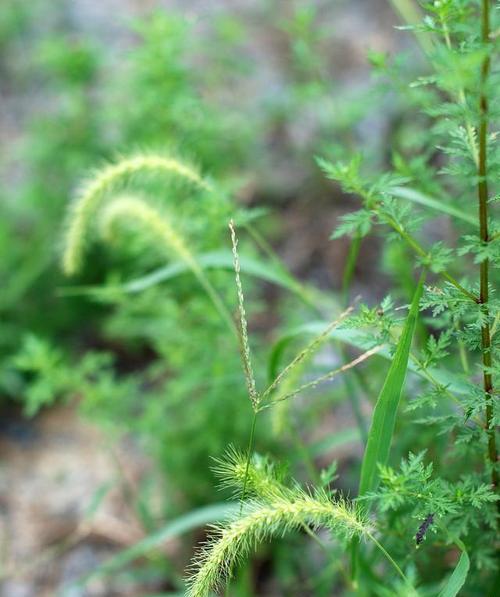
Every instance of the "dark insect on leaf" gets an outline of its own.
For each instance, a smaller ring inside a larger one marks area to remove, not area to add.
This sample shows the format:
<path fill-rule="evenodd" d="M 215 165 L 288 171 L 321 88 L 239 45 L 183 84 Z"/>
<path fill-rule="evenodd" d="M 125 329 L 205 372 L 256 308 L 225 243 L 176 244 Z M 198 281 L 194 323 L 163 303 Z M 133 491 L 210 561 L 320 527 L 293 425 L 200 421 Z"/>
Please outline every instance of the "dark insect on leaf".
<path fill-rule="evenodd" d="M 430 513 L 422 523 L 418 529 L 415 537 L 417 548 L 421 544 L 429 528 L 434 522 L 434 513 Z"/>

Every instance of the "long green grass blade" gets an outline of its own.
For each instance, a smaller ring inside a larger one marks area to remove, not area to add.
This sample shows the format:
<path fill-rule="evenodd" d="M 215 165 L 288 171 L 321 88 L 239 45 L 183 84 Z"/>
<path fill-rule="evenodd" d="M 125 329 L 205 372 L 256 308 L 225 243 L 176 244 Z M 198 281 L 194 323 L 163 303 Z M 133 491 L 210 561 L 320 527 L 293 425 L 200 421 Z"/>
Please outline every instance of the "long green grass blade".
<path fill-rule="evenodd" d="M 394 187 L 389 189 L 389 194 L 395 197 L 406 199 L 413 202 L 430 208 L 434 210 L 450 216 L 468 223 L 476 227 L 478 226 L 477 216 L 472 214 L 467 213 L 439 200 L 433 198 L 419 191 L 413 189 L 402 187 Z"/>
<path fill-rule="evenodd" d="M 155 270 L 150 273 L 117 286 L 115 290 L 130 293 L 137 293 L 191 271 L 187 264 L 181 261 L 177 261 Z M 293 292 L 297 290 L 297 284 L 292 277 L 273 265 L 255 258 L 241 256 L 241 271 L 246 274 L 280 286 Z M 233 257 L 231 251 L 221 250 L 193 256 L 201 270 L 218 269 L 233 271 Z M 67 296 L 92 295 L 99 296 L 112 290 L 108 287 L 94 286 L 75 286 L 62 288 L 57 294 Z"/>
<path fill-rule="evenodd" d="M 410 350 L 418 316 L 420 299 L 422 294 L 425 275 L 422 274 L 418 283 L 402 333 L 394 356 L 386 378 L 376 403 L 374 410 L 366 448 L 363 459 L 359 489 L 359 495 L 363 495 L 376 488 L 378 481 L 378 466 L 387 464 L 400 398 L 408 367 Z"/>
<path fill-rule="evenodd" d="M 237 512 L 238 504 L 234 502 L 228 503 L 219 503 L 197 509 L 175 519 L 159 530 L 107 560 L 101 565 L 75 583 L 78 586 L 83 586 L 91 581 L 118 571 L 135 560 L 159 548 L 167 541 L 177 537 L 204 525 L 221 521 L 226 519 L 231 515 Z"/>
<path fill-rule="evenodd" d="M 362 465 L 358 495 L 362 496 L 376 488 L 378 483 L 378 466 L 387 464 L 400 399 L 409 363 L 410 350 L 418 316 L 419 304 L 423 289 L 425 273 L 422 273 L 414 295 L 406 321 L 387 375 L 377 400 L 372 417 L 372 421 L 364 454 Z M 352 563 L 352 578 L 356 582 L 359 566 L 359 539 L 354 539 L 352 543 L 351 557 Z"/>
<path fill-rule="evenodd" d="M 461 550 L 461 555 L 457 564 L 452 574 L 444 587 L 440 592 L 438 597 L 455 597 L 459 592 L 466 580 L 470 565 L 470 561 L 464 545 L 460 542 L 457 542 Z"/>

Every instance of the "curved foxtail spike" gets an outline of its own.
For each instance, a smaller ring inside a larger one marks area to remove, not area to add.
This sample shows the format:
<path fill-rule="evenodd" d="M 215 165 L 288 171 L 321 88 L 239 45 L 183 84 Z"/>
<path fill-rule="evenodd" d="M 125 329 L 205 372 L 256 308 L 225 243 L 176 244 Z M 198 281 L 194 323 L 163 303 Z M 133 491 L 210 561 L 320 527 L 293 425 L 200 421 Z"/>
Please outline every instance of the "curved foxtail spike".
<path fill-rule="evenodd" d="M 193 166 L 175 158 L 151 154 L 140 154 L 124 158 L 97 171 L 94 176 L 82 185 L 69 210 L 68 221 L 63 244 L 62 268 L 66 275 L 73 275 L 79 270 L 82 261 L 86 238 L 88 234 L 91 220 L 105 197 L 119 185 L 126 183 L 132 176 L 139 174 L 156 173 L 179 177 L 204 190 L 211 190 L 211 186 Z"/>
<path fill-rule="evenodd" d="M 235 519 L 226 526 L 215 527 L 215 535 L 201 551 L 194 565 L 194 570 L 186 593 L 186 597 L 206 597 L 226 580 L 230 578 L 235 564 L 246 556 L 258 544 L 275 536 L 282 535 L 288 531 L 300 529 L 306 524 L 315 527 L 325 527 L 345 538 L 368 536 L 370 532 L 368 525 L 361 519 L 349 505 L 342 501 L 332 502 L 324 492 L 311 495 L 297 488 L 292 496 L 275 496 L 268 502 L 253 502 L 243 517 Z"/>
<path fill-rule="evenodd" d="M 189 250 L 185 241 L 177 232 L 165 215 L 142 198 L 132 195 L 123 195 L 115 198 L 109 202 L 103 210 L 100 217 L 100 230 L 104 239 L 109 239 L 116 222 L 122 220 L 129 220 L 140 225 L 165 249 L 173 252 L 195 272 L 200 270 L 199 266 L 192 254 Z"/>
<path fill-rule="evenodd" d="M 211 300 L 221 317 L 233 331 L 234 329 L 232 318 L 219 295 L 203 271 L 195 257 L 189 249 L 188 244 L 180 234 L 176 231 L 175 227 L 163 213 L 140 197 L 131 195 L 123 195 L 113 199 L 102 212 L 101 223 L 101 232 L 105 237 L 110 235 L 113 225 L 119 220 L 125 219 L 139 225 L 148 232 L 149 236 L 168 252 L 172 252 L 187 265 Z"/>

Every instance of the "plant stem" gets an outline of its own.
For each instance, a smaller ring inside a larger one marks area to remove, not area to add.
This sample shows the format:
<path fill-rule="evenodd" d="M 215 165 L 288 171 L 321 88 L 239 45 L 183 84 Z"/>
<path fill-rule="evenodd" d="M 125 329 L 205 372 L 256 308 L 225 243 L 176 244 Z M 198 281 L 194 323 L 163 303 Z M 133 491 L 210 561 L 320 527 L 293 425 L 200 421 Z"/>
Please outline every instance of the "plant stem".
<path fill-rule="evenodd" d="M 396 12 L 402 17 L 403 21 L 409 25 L 416 25 L 420 23 L 422 19 L 421 13 L 418 7 L 410 0 L 390 0 Z M 425 55 L 429 55 L 432 52 L 433 46 L 431 37 L 428 33 L 416 30 L 414 33 L 417 41 L 421 47 Z"/>
<path fill-rule="evenodd" d="M 416 239 L 402 228 L 397 221 L 396 221 L 391 217 L 384 214 L 381 214 L 389 225 L 396 231 L 419 256 L 425 259 L 428 259 L 428 254 Z M 463 294 L 477 304 L 480 300 L 472 293 L 465 288 L 452 276 L 446 271 L 441 271 L 440 274 L 443 277 Z"/>
<path fill-rule="evenodd" d="M 480 292 L 479 303 L 485 319 L 481 331 L 483 373 L 483 382 L 486 403 L 485 426 L 488 437 L 488 455 L 492 467 L 491 478 L 494 489 L 498 488 L 496 433 L 492 425 L 493 415 L 493 381 L 491 372 L 492 362 L 492 353 L 489 314 L 489 259 L 484 259 L 480 264 Z M 479 139 L 478 185 L 477 186 L 479 208 L 480 240 L 485 244 L 489 242 L 488 223 L 488 185 L 487 174 L 488 168 L 487 143 L 489 112 L 486 88 L 490 71 L 490 58 L 489 51 L 483 60 L 481 70 L 481 89 L 479 103 L 480 116 Z M 490 28 L 490 0 L 482 0 L 481 29 L 482 44 L 487 48 L 489 44 Z"/>
<path fill-rule="evenodd" d="M 477 169 L 479 165 L 479 156 L 475 138 L 474 129 L 469 120 L 466 113 L 467 107 L 465 92 L 463 86 L 460 86 L 457 92 L 458 101 L 460 105 L 464 110 L 465 126 L 470 152 Z M 446 45 L 448 50 L 452 52 L 452 46 L 448 28 L 446 21 L 441 16 L 441 21 Z"/>
<path fill-rule="evenodd" d="M 416 239 L 401 226 L 393 217 L 386 213 L 381 208 L 381 202 L 376 200 L 374 201 L 372 196 L 360 184 L 353 188 L 353 192 L 359 195 L 364 201 L 367 206 L 382 220 L 392 227 L 411 248 L 414 252 L 425 260 L 429 259 L 429 255 Z M 453 277 L 444 269 L 438 273 L 462 293 L 475 303 L 479 303 L 479 298 L 465 288 Z"/>
<path fill-rule="evenodd" d="M 351 240 L 347 257 L 343 272 L 341 290 L 342 302 L 345 308 L 348 304 L 349 300 L 349 292 L 360 251 L 362 238 L 360 234 L 356 234 Z"/>
<path fill-rule="evenodd" d="M 392 557 L 387 551 L 373 535 L 369 532 L 367 532 L 366 535 L 375 545 L 382 553 L 386 559 L 390 562 L 404 582 L 407 586 L 408 589 L 413 589 L 411 584 L 399 566 Z M 413 590 L 409 595 L 415 594 Z"/>
<path fill-rule="evenodd" d="M 254 410 L 249 440 L 247 456 L 243 486 L 240 503 L 240 516 L 241 516 L 243 505 L 246 495 L 246 490 L 248 478 L 250 462 L 254 444 L 255 433 L 257 417 L 257 412 Z"/>

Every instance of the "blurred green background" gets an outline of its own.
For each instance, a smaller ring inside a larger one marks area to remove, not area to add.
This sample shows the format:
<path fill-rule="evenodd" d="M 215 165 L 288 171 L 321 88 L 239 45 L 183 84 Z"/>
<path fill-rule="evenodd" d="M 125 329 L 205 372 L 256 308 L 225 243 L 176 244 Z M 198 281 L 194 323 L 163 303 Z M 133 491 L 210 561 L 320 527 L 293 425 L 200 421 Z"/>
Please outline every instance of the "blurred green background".
<path fill-rule="evenodd" d="M 405 143 L 407 131 L 417 134 L 419 123 L 407 116 L 409 103 L 387 86 L 380 68 L 386 54 L 402 49 L 419 62 L 419 51 L 393 26 L 399 21 L 389 2 L 373 1 L 302 2 L 293 0 L 183 1 L 2 0 L 0 7 L 0 288 L 0 400 L 2 411 L 2 541 L 5 595 L 115 595 L 178 594 L 193 544 L 204 536 L 185 516 L 200 507 L 216 504 L 206 517 L 216 516 L 228 495 L 218 490 L 210 465 L 230 444 L 245 449 L 251 418 L 236 340 L 190 272 L 169 275 L 134 292 L 126 284 L 173 263 L 147 238 L 125 230 L 110 249 L 97 242 L 89 243 L 85 268 L 75 279 L 64 279 L 59 263 L 67 206 L 82 180 L 107 161 L 138 151 L 172 152 L 195 162 L 219 186 L 215 195 L 194 197 L 184 189 L 152 182 L 147 189 L 163 204 L 194 255 L 222 259 L 226 265 L 207 270 L 208 277 L 232 312 L 237 307 L 227 222 L 234 217 L 239 225 L 242 253 L 254 272 L 243 277 L 258 379 L 264 384 L 273 343 L 286 331 L 318 316 L 307 297 L 318 293 L 315 302 L 326 319 L 347 300 L 341 282 L 349 244 L 328 240 L 339 216 L 351 209 L 351 200 L 326 181 L 315 162 L 315 155 L 341 156 L 362 145 L 368 169 L 390 161 L 389 143 Z M 306 403 L 276 409 L 259 428 L 257 449 L 288 455 L 297 478 L 310 479 L 305 461 L 325 466 L 337 459 L 346 492 L 354 488 L 356 469 L 350 466 L 360 453 L 359 430 L 349 408 L 341 402 L 343 385 L 321 390 L 313 407 Z M 253 570 L 261 595 L 328 595 L 327 589 L 294 587 L 298 573 L 318 566 L 313 546 L 305 555 L 278 542 L 260 553 Z M 351 290 L 370 303 L 382 299 L 392 278 L 399 275 L 398 293 L 406 300 L 413 283 L 405 288 L 398 247 L 383 250 L 376 238 L 363 243 Z M 243 569 L 231 595 L 252 595 L 250 569 Z M 109 565 L 108 559 L 149 537 L 152 544 Z M 183 532 L 167 531 L 178 521 Z M 301 418 L 300 434 L 293 422 Z"/>

